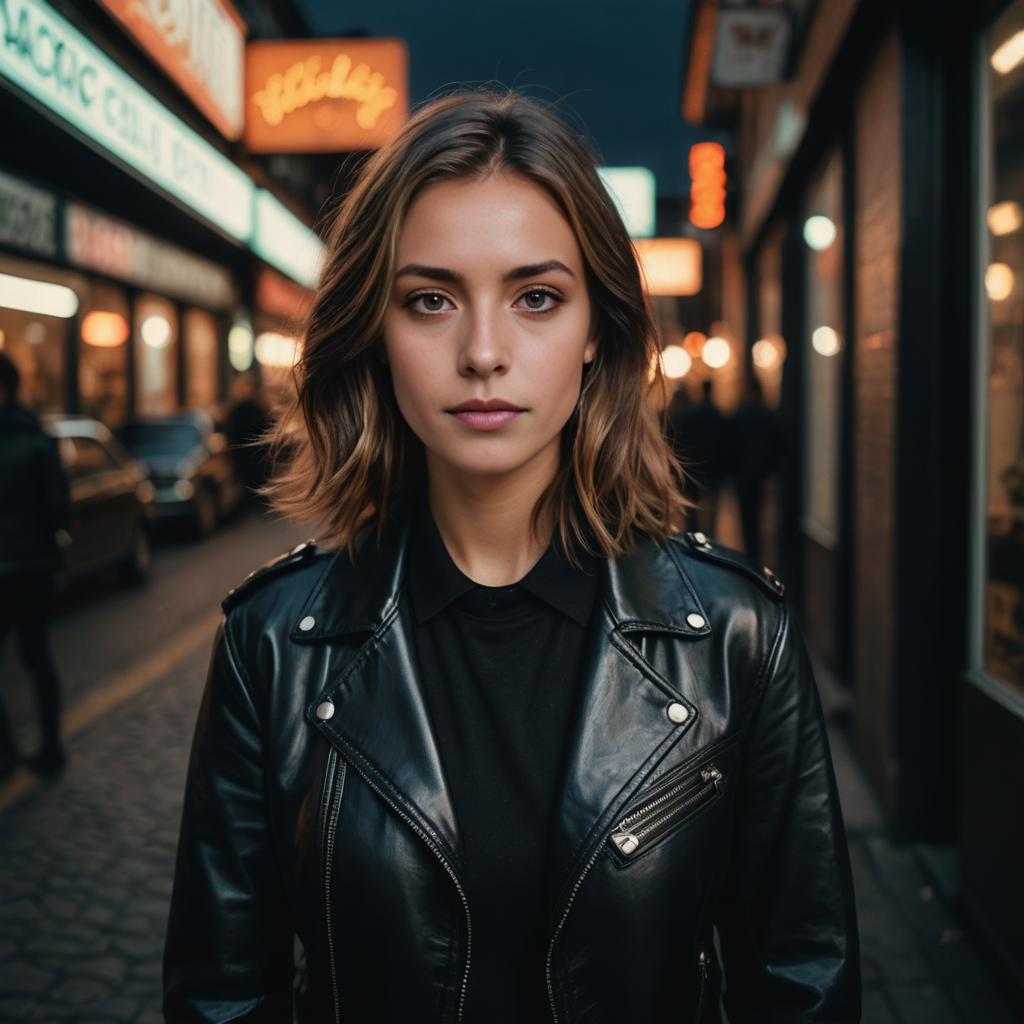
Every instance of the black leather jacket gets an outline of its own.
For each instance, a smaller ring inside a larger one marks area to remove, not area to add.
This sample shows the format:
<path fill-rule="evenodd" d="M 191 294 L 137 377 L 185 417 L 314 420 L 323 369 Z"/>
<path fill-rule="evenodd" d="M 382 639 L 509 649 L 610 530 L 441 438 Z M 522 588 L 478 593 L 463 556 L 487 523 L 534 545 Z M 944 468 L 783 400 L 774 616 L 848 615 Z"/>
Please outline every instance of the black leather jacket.
<path fill-rule="evenodd" d="M 587 640 L 580 712 L 573 727 L 550 871 L 552 898 L 544 965 L 553 1022 L 718 1022 L 721 988 L 730 1023 L 860 1021 L 860 966 L 851 872 L 825 727 L 806 651 L 777 580 L 732 550 L 690 533 L 662 541 L 646 540 L 633 556 L 601 561 L 599 628 Z M 416 672 L 403 574 L 408 532 L 401 519 L 378 542 L 364 539 L 354 558 L 305 544 L 258 571 L 225 599 L 191 754 L 164 962 L 165 1015 L 168 1021 L 240 1022 L 341 1021 L 357 1024 L 459 1022 L 473 959 L 472 911 L 460 881 L 460 836 Z"/>

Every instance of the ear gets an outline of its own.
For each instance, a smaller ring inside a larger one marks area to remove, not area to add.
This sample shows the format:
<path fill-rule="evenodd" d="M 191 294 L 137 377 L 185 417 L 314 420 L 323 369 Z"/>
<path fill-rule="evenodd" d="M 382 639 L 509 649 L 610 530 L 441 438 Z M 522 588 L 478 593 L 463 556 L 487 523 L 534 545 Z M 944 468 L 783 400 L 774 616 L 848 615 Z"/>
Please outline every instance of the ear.
<path fill-rule="evenodd" d="M 585 346 L 584 352 L 583 363 L 591 363 L 595 357 L 597 349 L 597 341 L 596 337 L 592 336 Z"/>

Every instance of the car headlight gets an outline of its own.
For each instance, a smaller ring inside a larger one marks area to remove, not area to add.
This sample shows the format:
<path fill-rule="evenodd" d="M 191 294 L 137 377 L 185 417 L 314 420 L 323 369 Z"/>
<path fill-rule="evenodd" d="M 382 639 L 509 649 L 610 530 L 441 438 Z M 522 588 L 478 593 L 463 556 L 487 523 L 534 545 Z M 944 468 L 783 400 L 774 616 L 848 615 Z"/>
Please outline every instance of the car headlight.
<path fill-rule="evenodd" d="M 176 497 L 184 501 L 190 500 L 194 494 L 194 486 L 189 480 L 179 480 L 174 485 L 173 490 Z"/>

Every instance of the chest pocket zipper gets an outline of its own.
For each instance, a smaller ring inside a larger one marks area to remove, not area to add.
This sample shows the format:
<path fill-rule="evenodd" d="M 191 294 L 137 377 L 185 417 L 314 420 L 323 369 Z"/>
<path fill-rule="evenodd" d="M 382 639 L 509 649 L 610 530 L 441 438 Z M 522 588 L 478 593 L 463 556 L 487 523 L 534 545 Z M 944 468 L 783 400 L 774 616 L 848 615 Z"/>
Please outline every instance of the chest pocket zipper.
<path fill-rule="evenodd" d="M 710 958 L 703 948 L 699 951 L 698 962 L 698 996 L 696 1013 L 694 1019 L 694 1024 L 701 1024 L 705 991 L 706 984 L 709 972 L 709 962 Z"/>
<path fill-rule="evenodd" d="M 669 778 L 643 795 L 643 803 L 625 815 L 610 835 L 609 840 L 621 856 L 629 858 L 646 849 L 672 829 L 682 820 L 722 794 L 725 780 L 723 773 L 711 762 L 679 778 Z"/>

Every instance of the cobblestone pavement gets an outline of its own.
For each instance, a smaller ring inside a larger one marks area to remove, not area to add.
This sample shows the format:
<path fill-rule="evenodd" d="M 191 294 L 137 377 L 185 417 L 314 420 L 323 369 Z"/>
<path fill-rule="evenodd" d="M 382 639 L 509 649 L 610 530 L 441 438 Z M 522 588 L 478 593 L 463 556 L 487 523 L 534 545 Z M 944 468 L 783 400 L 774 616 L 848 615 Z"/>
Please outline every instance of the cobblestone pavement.
<path fill-rule="evenodd" d="M 70 771 L 58 781 L 37 788 L 0 816 L 0 1024 L 29 1022 L 99 1024 L 160 1021 L 160 965 L 187 754 L 208 660 L 212 629 L 142 690 L 83 728 L 69 743 Z M 864 1024 L 1010 1024 L 1021 1019 L 1005 1004 L 986 968 L 917 848 L 891 845 L 840 728 L 833 730 L 832 746 L 847 824 L 857 896 L 864 972 Z M 841 700 L 824 675 L 818 677 L 829 718 L 841 719 Z"/>
<path fill-rule="evenodd" d="M 159 1022 L 161 958 L 188 747 L 205 674 L 208 650 L 200 648 L 161 680 L 70 741 L 70 771 L 60 780 L 43 787 L 0 817 L 0 1022 L 78 1022 L 82 1023 Z"/>

